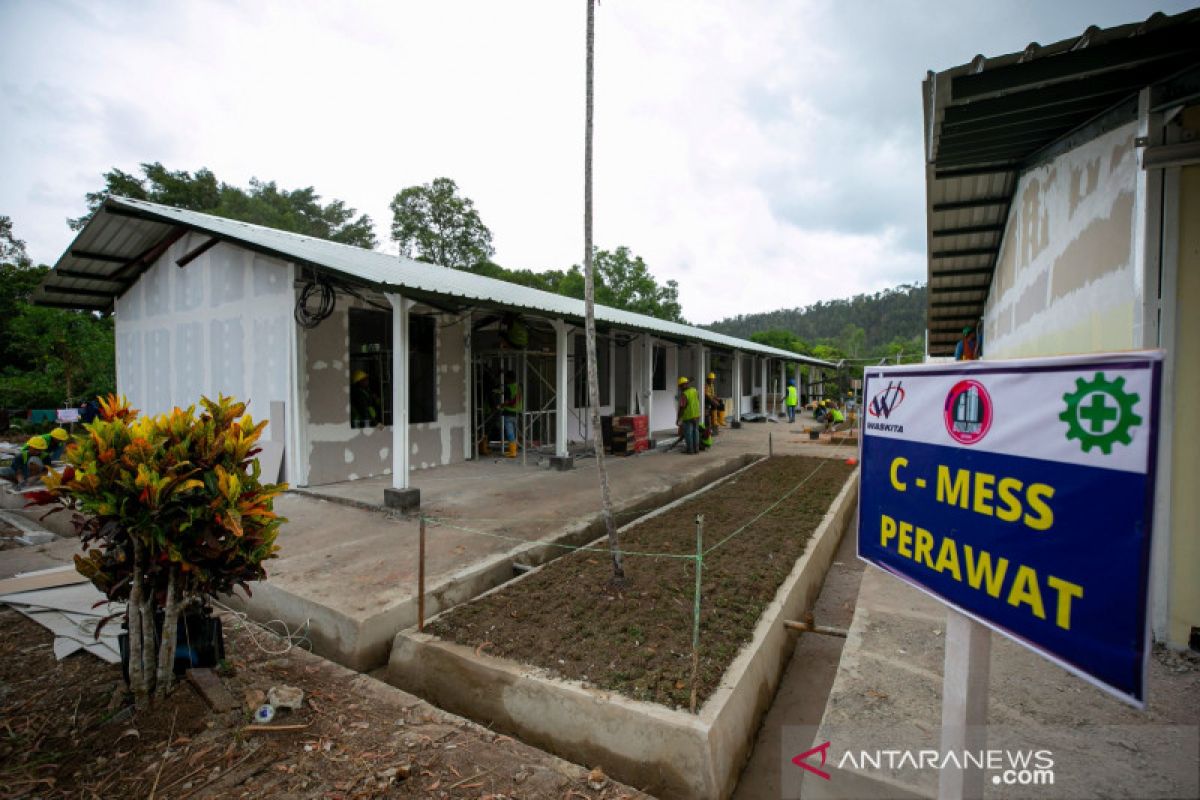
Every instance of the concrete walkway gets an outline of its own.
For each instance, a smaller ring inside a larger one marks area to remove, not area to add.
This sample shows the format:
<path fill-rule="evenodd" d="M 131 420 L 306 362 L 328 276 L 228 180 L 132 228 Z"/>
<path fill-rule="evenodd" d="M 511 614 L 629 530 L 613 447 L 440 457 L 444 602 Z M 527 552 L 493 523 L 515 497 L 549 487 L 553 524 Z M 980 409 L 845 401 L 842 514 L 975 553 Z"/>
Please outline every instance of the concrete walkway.
<path fill-rule="evenodd" d="M 988 748 L 1049 751 L 1053 760 L 1053 786 L 1004 785 L 1000 770 L 985 773 L 985 797 L 1095 797 L 1168 798 L 1200 796 L 1200 657 L 1156 649 L 1150 660 L 1147 710 L 1138 711 L 1000 635 L 992 634 L 988 729 Z M 939 747 L 945 607 L 883 571 L 868 566 L 862 577 L 856 610 L 819 731 L 796 752 L 829 740 L 830 781 L 805 773 L 801 791 L 805 799 L 829 797 L 936 797 L 938 773 L 936 769 L 874 769 L 868 766 L 837 768 L 844 754 L 880 750 L 917 750 Z"/>
<path fill-rule="evenodd" d="M 395 633 L 417 623 L 418 518 L 388 513 L 375 507 L 382 495 L 384 480 L 366 480 L 287 494 L 276 501 L 276 509 L 290 520 L 280 532 L 281 557 L 267 565 L 269 581 L 255 585 L 253 599 L 231 601 L 261 621 L 278 620 L 292 632 L 307 635 L 316 653 L 363 672 L 385 664 Z M 513 577 L 513 563 L 537 565 L 566 551 L 544 542 L 580 546 L 603 533 L 595 459 L 576 460 L 576 469 L 564 473 L 517 460 L 490 458 L 413 473 L 413 484 L 422 490 L 422 513 L 428 517 L 426 552 L 426 616 L 475 596 Z M 797 424 L 759 423 L 723 430 L 713 451 L 687 457 L 678 450 L 607 459 L 618 525 L 705 485 L 769 451 L 845 457 L 846 449 L 808 440 L 798 419 Z M 313 492 L 332 496 L 321 500 Z"/>

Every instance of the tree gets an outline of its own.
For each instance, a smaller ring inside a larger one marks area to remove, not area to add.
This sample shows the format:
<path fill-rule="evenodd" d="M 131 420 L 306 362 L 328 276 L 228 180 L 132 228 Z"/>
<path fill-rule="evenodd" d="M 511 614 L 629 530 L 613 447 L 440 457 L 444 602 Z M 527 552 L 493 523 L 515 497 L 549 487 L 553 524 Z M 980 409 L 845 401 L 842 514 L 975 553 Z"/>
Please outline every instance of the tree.
<path fill-rule="evenodd" d="M 457 184 L 450 178 L 440 177 L 427 184 L 408 187 L 396 194 L 390 205 L 393 215 L 392 238 L 399 244 L 401 255 L 456 269 L 468 269 L 488 259 L 494 254 L 491 231 L 484 225 L 471 199 L 459 195 Z"/>
<path fill-rule="evenodd" d="M 112 391 L 115 383 L 114 338 L 112 320 L 99 317 L 92 313 L 33 306 L 30 301 L 34 290 L 49 270 L 47 266 L 34 266 L 26 253 L 24 242 L 15 237 L 11 221 L 7 216 L 0 216 L 0 407 L 14 408 L 55 407 L 67 402 L 73 404 L 83 397 L 94 396 Z"/>
<path fill-rule="evenodd" d="M 105 188 L 86 194 L 88 214 L 67 221 L 72 230 L 80 230 L 109 195 L 120 195 L 261 225 L 370 249 L 377 246 L 371 219 L 366 214 L 355 216 L 357 212 L 338 199 L 324 205 L 312 186 L 289 191 L 281 189 L 273 181 L 265 182 L 253 177 L 248 190 L 219 181 L 211 170 L 202 168 L 194 173 L 169 170 L 159 162 L 141 164 L 142 178 L 115 168 L 104 175 Z"/>
<path fill-rule="evenodd" d="M 755 333 L 750 336 L 750 340 L 754 342 L 779 349 L 806 355 L 812 355 L 812 349 L 809 344 L 790 331 L 779 329 L 772 329 Z"/>

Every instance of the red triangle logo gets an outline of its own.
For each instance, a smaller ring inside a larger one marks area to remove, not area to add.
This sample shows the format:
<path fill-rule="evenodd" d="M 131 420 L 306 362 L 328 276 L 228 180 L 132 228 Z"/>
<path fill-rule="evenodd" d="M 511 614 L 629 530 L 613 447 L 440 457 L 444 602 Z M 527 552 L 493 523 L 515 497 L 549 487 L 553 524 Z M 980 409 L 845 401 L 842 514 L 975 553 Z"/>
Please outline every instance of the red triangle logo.
<path fill-rule="evenodd" d="M 794 757 L 791 762 L 795 765 L 811 772 L 826 780 L 831 780 L 830 774 L 806 762 L 806 759 L 818 753 L 820 754 L 820 766 L 825 766 L 827 758 L 827 752 L 831 744 L 828 740 L 824 743 Z"/>

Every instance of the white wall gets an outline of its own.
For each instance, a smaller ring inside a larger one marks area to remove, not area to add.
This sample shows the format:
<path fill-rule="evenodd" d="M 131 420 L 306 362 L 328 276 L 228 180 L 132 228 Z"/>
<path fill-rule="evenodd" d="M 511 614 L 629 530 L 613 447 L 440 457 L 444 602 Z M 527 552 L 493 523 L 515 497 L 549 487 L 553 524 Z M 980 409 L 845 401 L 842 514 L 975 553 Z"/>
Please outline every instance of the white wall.
<path fill-rule="evenodd" d="M 268 419 L 271 401 L 288 401 L 290 368 L 289 333 L 294 302 L 290 264 L 228 244 L 218 244 L 185 267 L 176 267 L 175 260 L 209 239 L 201 234 L 190 234 L 177 241 L 115 304 L 117 388 L 142 413 L 158 414 L 197 403 L 202 394 L 215 398 L 219 392 L 249 402 L 248 412 L 256 419 Z"/>
<path fill-rule="evenodd" d="M 1137 123 L 1130 123 L 1087 143 L 1022 176 L 1016 190 L 984 316 L 984 356 L 994 358 L 1115 350 L 1142 346 L 1134 337 L 1134 315 L 1142 294 L 1135 275 L 1135 184 L 1137 168 L 1133 141 Z"/>

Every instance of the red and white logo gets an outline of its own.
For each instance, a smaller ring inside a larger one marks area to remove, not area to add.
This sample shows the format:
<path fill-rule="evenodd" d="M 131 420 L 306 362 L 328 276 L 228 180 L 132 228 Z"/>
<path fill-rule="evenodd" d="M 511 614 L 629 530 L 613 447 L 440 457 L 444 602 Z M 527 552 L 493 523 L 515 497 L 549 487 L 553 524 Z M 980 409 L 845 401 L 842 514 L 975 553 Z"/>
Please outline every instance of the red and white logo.
<path fill-rule="evenodd" d="M 966 379 L 955 384 L 946 397 L 944 408 L 944 420 L 947 431 L 954 440 L 964 445 L 972 445 L 983 439 L 990 429 L 993 418 L 993 406 L 992 399 L 983 385 L 976 380 Z"/>

